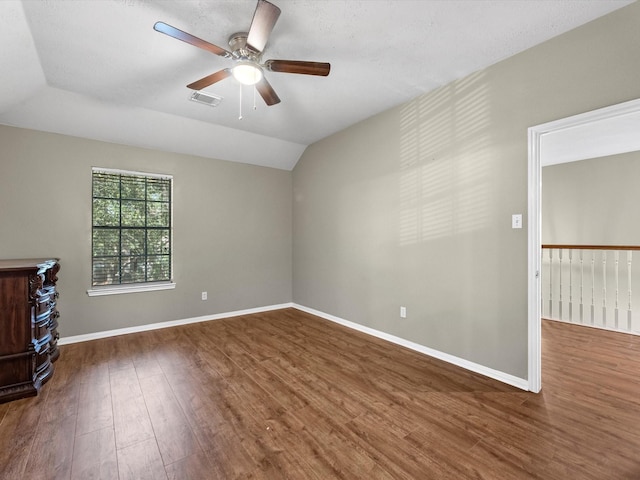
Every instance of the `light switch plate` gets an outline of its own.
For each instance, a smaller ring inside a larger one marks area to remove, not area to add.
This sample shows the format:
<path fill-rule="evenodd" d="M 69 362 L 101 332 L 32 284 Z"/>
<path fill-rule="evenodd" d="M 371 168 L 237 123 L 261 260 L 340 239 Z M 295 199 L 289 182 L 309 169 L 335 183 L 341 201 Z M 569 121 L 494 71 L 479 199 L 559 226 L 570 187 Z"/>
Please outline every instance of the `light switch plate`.
<path fill-rule="evenodd" d="M 512 228 L 515 229 L 521 229 L 522 227 L 522 214 L 513 214 L 512 217 Z"/>

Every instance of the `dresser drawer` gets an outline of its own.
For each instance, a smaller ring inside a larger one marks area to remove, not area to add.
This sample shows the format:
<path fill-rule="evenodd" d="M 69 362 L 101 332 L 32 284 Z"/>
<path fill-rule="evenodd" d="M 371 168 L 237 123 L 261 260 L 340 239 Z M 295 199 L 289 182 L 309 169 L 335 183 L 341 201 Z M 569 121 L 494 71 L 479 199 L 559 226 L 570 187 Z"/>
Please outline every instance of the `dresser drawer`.
<path fill-rule="evenodd" d="M 48 293 L 50 292 L 42 291 L 42 293 L 35 298 L 36 310 L 36 317 L 39 317 L 44 314 L 52 308 L 52 302 L 55 306 L 55 301 L 53 300 L 53 296 Z"/>
<path fill-rule="evenodd" d="M 40 313 L 33 319 L 32 334 L 32 342 L 34 345 L 36 351 L 40 351 L 43 344 L 48 344 L 51 338 L 51 327 L 50 329 L 52 315 L 55 311 L 50 308 Z"/>

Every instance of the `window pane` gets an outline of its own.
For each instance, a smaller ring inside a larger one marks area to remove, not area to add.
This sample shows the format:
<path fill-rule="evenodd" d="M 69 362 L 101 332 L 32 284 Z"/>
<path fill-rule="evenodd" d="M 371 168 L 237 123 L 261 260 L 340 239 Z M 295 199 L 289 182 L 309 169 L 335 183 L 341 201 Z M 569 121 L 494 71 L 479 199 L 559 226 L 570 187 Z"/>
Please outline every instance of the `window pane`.
<path fill-rule="evenodd" d="M 98 173 L 94 172 L 93 177 L 93 197 L 120 198 L 120 175 L 115 175 L 103 173 Z"/>
<path fill-rule="evenodd" d="M 169 203 L 151 202 L 147 202 L 147 222 L 148 226 L 167 227 L 170 225 L 169 207 Z"/>
<path fill-rule="evenodd" d="M 167 255 L 149 255 L 148 258 L 148 281 L 157 281 L 166 280 L 170 278 L 170 257 Z"/>
<path fill-rule="evenodd" d="M 120 283 L 119 276 L 119 257 L 113 258 L 97 257 L 93 259 L 93 285 L 108 285 Z"/>
<path fill-rule="evenodd" d="M 170 200 L 171 184 L 169 180 L 163 179 L 148 179 L 147 188 L 147 200 L 152 201 L 158 201 L 169 202 Z"/>
<path fill-rule="evenodd" d="M 120 222 L 120 204 L 119 200 L 93 199 L 93 226 L 119 226 Z"/>
<path fill-rule="evenodd" d="M 92 233 L 93 285 L 111 285 L 157 281 L 171 280 L 171 204 L 172 182 L 171 178 L 162 178 L 135 173 L 107 172 L 93 171 L 93 228 Z"/>
<path fill-rule="evenodd" d="M 93 234 L 93 256 L 117 256 L 119 253 L 120 231 L 119 229 L 94 229 Z"/>
<path fill-rule="evenodd" d="M 123 256 L 138 255 L 145 255 L 145 229 L 124 229 L 122 232 L 122 248 L 121 253 Z"/>
<path fill-rule="evenodd" d="M 146 281 L 144 256 L 122 256 L 122 266 L 121 283 L 137 283 Z"/>
<path fill-rule="evenodd" d="M 147 255 L 158 254 L 170 254 L 170 229 L 160 229 L 158 230 L 148 230 L 147 239 Z"/>
<path fill-rule="evenodd" d="M 145 226 L 145 202 L 143 201 L 122 200 L 121 204 L 122 214 L 122 226 Z"/>
<path fill-rule="evenodd" d="M 145 199 L 146 181 L 146 177 L 128 176 L 124 176 L 124 174 L 121 178 L 122 186 L 122 199 L 138 199 L 143 200 Z"/>

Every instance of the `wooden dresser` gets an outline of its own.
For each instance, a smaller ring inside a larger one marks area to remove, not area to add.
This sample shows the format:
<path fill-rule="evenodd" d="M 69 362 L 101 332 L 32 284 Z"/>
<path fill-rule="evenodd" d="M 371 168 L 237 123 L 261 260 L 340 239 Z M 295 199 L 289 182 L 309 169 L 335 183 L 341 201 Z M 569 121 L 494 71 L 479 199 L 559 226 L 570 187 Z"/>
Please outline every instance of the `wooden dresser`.
<path fill-rule="evenodd" d="M 57 331 L 59 314 L 56 307 L 58 295 L 56 288 L 57 276 L 60 266 L 57 259 L 22 259 L 20 260 L 0 260 L 0 403 L 36 395 L 43 384 L 52 377 L 54 369 L 53 362 L 60 356 L 57 345 L 58 335 Z"/>

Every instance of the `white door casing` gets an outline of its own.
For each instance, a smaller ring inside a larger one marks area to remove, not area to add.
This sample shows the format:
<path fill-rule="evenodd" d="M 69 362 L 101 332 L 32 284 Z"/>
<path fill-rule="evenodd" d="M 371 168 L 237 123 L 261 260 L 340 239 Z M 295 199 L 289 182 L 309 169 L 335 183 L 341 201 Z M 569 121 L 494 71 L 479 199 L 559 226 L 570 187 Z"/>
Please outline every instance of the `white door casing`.
<path fill-rule="evenodd" d="M 528 390 L 538 393 L 542 387 L 541 376 L 541 229 L 541 184 L 542 166 L 600 157 L 640 150 L 640 99 L 607 107 L 528 128 L 528 321 Z"/>

